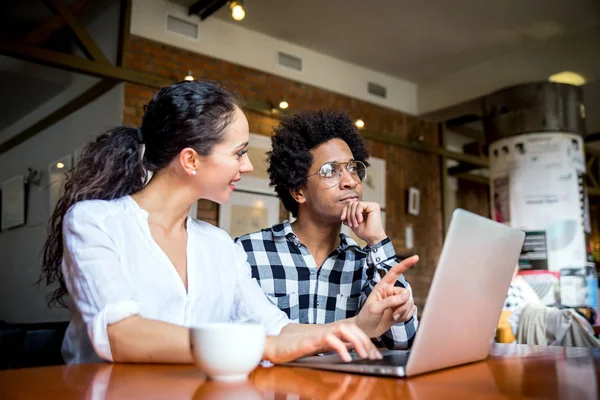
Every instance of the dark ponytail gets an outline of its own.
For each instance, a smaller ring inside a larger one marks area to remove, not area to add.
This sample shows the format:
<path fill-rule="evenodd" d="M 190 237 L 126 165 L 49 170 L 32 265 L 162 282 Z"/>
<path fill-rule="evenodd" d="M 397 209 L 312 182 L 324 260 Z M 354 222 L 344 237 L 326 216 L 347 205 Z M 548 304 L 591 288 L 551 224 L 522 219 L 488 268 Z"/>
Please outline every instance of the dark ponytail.
<path fill-rule="evenodd" d="M 223 140 L 223 130 L 229 125 L 235 113 L 235 108 L 239 103 L 235 96 L 215 83 L 195 81 L 177 83 L 161 89 L 146 106 L 141 129 L 118 127 L 101 134 L 86 146 L 73 170 L 68 174 L 64 192 L 58 202 L 49 222 L 49 234 L 43 249 L 42 273 L 40 279 L 48 285 L 58 282 L 60 286 L 49 296 L 49 303 L 67 307 L 65 299 L 67 293 L 61 269 L 63 254 L 63 218 L 72 205 L 80 201 L 96 199 L 111 200 L 135 193 L 143 188 L 148 176 L 148 171 L 157 171 L 166 167 L 184 148 L 192 147 L 201 155 L 209 155 L 215 145 Z M 142 157 L 142 141 L 145 145 L 145 152 Z"/>

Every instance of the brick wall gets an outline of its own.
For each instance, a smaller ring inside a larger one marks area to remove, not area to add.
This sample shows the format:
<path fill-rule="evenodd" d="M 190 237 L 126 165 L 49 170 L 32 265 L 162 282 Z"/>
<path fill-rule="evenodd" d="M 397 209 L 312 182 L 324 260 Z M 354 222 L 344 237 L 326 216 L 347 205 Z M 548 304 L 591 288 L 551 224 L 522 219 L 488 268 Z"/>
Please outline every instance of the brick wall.
<path fill-rule="evenodd" d="M 190 69 L 196 79 L 208 79 L 220 81 L 247 100 L 252 99 L 278 104 L 281 99 L 286 99 L 292 109 L 342 108 L 356 118 L 363 118 L 369 130 L 388 133 L 404 138 L 414 139 L 419 136 L 423 137 L 424 142 L 437 145 L 438 134 L 436 125 L 405 114 L 318 88 L 248 68 L 151 41 L 143 38 L 132 36 L 129 41 L 126 63 L 127 67 L 135 70 L 149 72 L 177 81 L 182 79 Z M 398 253 L 404 255 L 419 254 L 422 260 L 407 276 L 413 288 L 417 305 L 423 307 L 442 245 L 442 231 L 440 163 L 437 156 L 429 155 L 368 139 L 367 144 L 372 156 L 387 159 L 387 233 L 392 239 Z M 126 83 L 125 94 L 124 125 L 139 126 L 144 107 L 155 90 Z M 275 118 L 252 112 L 246 112 L 252 133 L 270 135 L 278 122 Z M 419 187 L 421 194 L 420 216 L 411 216 L 406 213 L 406 193 L 409 186 Z M 218 205 L 201 200 L 198 210 L 198 218 L 217 225 Z M 407 222 L 413 224 L 415 249 L 405 249 L 404 227 Z"/>

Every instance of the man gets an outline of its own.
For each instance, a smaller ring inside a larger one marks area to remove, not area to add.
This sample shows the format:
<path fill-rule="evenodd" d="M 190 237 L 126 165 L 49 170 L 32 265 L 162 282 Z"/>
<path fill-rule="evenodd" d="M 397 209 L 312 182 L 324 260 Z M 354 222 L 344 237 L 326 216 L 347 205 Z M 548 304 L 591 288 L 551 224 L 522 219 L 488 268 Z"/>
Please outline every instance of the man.
<path fill-rule="evenodd" d="M 246 252 L 253 274 L 271 301 L 287 314 L 291 320 L 302 323 L 327 323 L 355 317 L 363 307 L 368 307 L 372 300 L 366 300 L 383 275 L 398 262 L 390 239 L 383 228 L 380 206 L 376 203 L 362 201 L 362 182 L 366 176 L 368 153 L 353 121 L 346 113 L 337 111 L 305 111 L 283 118 L 272 139 L 272 150 L 269 154 L 269 174 L 271 183 L 285 207 L 296 219 L 291 225 L 288 221 L 236 239 Z M 418 325 L 416 308 L 413 303 L 411 288 L 401 274 L 395 283 L 407 301 L 400 307 L 389 311 L 393 326 L 379 337 L 379 342 L 389 348 L 410 348 Z M 364 249 L 348 236 L 340 232 L 342 222 L 368 244 Z"/>

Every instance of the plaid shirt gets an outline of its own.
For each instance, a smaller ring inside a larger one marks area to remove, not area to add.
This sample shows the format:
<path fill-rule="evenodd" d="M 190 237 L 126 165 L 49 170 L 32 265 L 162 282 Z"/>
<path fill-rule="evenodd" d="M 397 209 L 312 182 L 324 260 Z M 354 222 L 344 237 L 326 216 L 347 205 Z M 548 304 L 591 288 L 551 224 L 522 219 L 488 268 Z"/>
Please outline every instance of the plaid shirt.
<path fill-rule="evenodd" d="M 369 248 L 362 249 L 353 239 L 342 233 L 340 246 L 329 255 L 319 269 L 308 249 L 293 232 L 289 220 L 272 227 L 234 239 L 247 253 L 253 276 L 257 280 L 271 302 L 285 312 L 292 321 L 303 323 L 328 323 L 355 316 L 362 306 L 375 285 L 390 268 L 397 263 L 396 254 L 390 239 L 386 239 Z M 411 346 L 418 324 L 416 312 L 408 322 L 396 324 L 379 338 L 379 342 L 388 348 L 404 349 Z M 402 275 L 395 285 L 409 289 L 413 293 Z"/>

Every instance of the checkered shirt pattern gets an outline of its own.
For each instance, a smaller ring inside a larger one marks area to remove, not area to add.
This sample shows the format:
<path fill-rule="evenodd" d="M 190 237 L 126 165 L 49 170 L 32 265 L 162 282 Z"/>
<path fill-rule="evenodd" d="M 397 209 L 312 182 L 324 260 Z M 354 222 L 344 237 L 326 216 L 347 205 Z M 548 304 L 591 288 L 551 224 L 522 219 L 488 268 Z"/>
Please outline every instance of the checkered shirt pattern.
<path fill-rule="evenodd" d="M 302 323 L 328 323 L 355 316 L 376 284 L 389 269 L 398 262 L 391 240 L 387 238 L 371 247 L 362 248 L 350 237 L 342 233 L 340 246 L 331 253 L 319 269 L 313 257 L 293 232 L 289 220 L 272 227 L 236 238 L 236 243 L 242 247 L 247 254 L 253 277 L 257 280 L 271 302 L 285 312 L 292 321 Z M 403 323 L 395 324 L 377 340 L 387 348 L 404 349 L 411 347 L 418 324 L 416 310 L 411 319 Z M 412 293 L 410 286 L 402 275 L 395 285 L 406 288 Z"/>

